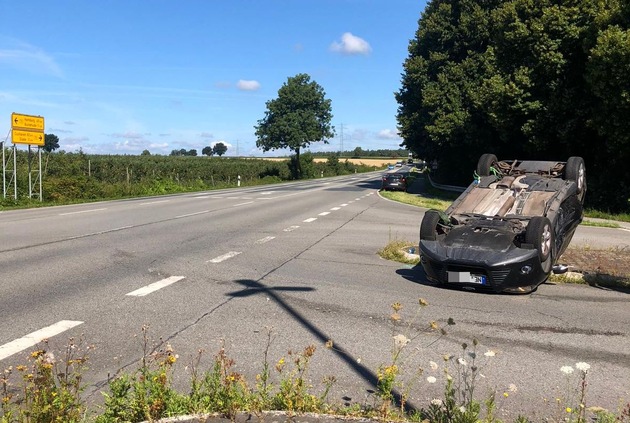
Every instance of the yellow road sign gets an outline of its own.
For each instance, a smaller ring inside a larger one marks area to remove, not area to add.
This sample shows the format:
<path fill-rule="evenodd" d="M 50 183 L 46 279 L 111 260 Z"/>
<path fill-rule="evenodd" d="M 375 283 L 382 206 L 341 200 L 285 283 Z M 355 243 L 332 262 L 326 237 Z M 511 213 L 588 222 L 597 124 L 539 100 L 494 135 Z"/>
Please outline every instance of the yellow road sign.
<path fill-rule="evenodd" d="M 12 129 L 12 142 L 15 144 L 28 144 L 32 145 L 45 146 L 45 136 L 43 132 L 27 131 L 15 129 Z"/>
<path fill-rule="evenodd" d="M 11 127 L 14 129 L 20 129 L 24 130 L 44 132 L 44 118 L 40 116 L 36 116 L 26 115 L 16 113 L 12 113 L 11 120 Z"/>

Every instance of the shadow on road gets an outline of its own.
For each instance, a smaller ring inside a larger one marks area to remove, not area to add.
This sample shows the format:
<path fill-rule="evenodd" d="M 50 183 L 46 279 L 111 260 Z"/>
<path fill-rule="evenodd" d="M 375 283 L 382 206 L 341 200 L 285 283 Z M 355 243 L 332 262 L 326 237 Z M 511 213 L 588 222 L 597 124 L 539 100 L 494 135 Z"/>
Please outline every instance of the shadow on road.
<path fill-rule="evenodd" d="M 274 301 L 288 313 L 306 329 L 314 335 L 323 344 L 332 339 L 306 318 L 297 310 L 285 301 L 279 294 L 282 292 L 313 291 L 313 288 L 288 286 L 284 287 L 268 287 L 259 281 L 242 279 L 234 282 L 244 287 L 241 290 L 228 293 L 227 295 L 234 298 L 243 298 L 253 295 L 262 294 Z M 379 378 L 368 368 L 357 361 L 357 357 L 352 356 L 340 343 L 335 342 L 334 348 L 330 350 L 365 381 L 371 385 L 376 391 Z M 396 407 L 400 407 L 403 402 L 402 397 L 398 392 L 393 392 Z M 407 411 L 414 412 L 419 410 L 412 404 L 406 401 L 404 403 Z"/>

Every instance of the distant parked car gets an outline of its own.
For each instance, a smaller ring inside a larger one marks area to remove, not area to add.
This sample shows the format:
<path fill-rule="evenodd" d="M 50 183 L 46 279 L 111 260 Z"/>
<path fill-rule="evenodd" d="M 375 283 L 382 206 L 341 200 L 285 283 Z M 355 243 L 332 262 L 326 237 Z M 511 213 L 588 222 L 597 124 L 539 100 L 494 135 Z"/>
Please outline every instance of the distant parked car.
<path fill-rule="evenodd" d="M 382 180 L 382 190 L 392 190 L 405 191 L 407 190 L 409 173 L 404 172 L 391 172 L 383 175 Z"/>
<path fill-rule="evenodd" d="M 392 164 L 388 165 L 388 170 L 394 170 L 395 166 L 394 168 L 394 165 L 390 165 Z"/>
<path fill-rule="evenodd" d="M 421 262 L 428 279 L 445 285 L 519 293 L 529 293 L 546 280 L 552 271 L 560 274 L 567 268 L 556 264 L 568 246 L 576 229 L 583 217 L 583 205 L 586 188 L 585 162 L 581 157 L 570 157 L 566 162 L 548 161 L 497 160 L 495 155 L 483 154 L 478 162 L 477 171 L 478 177 L 451 205 L 445 212 L 430 210 L 426 212 L 420 226 L 419 243 Z"/>

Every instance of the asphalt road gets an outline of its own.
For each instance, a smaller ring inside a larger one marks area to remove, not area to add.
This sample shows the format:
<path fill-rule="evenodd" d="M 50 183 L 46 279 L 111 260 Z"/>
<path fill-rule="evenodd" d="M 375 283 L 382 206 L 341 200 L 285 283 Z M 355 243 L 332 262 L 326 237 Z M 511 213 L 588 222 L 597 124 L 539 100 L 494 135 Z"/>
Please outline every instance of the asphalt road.
<path fill-rule="evenodd" d="M 136 369 L 144 349 L 142 327 L 147 325 L 151 349 L 161 341 L 170 343 L 179 356 L 174 382 L 185 391 L 191 364 L 199 349 L 204 350 L 201 368 L 208 368 L 223 342 L 236 367 L 252 384 L 260 370 L 271 329 L 270 364 L 312 344 L 317 348 L 309 372 L 315 391 L 321 390 L 323 377 L 333 374 L 337 381 L 328 397 L 331 402 L 373 403 L 377 369 L 392 362 L 393 335 L 403 334 L 411 340 L 401 355 L 402 380 L 411 384 L 411 404 L 425 407 L 432 398 L 443 397 L 445 355 L 461 356 L 461 343 L 478 339 L 476 364 L 484 375 L 477 380 L 476 393 L 481 400 L 495 390 L 501 415 L 514 417 L 521 412 L 533 417 L 557 416 L 565 398 L 575 395 L 577 370 L 570 382 L 559 368 L 579 362 L 589 363 L 587 403 L 613 409 L 630 401 L 630 297 L 625 293 L 585 286 L 543 284 L 531 295 L 505 296 L 444 289 L 429 284 L 418 269 L 381 259 L 376 252 L 393 239 L 416 240 L 423 211 L 386 200 L 378 196 L 380 173 L 288 184 L 0 213 L 0 368 L 26 362 L 29 340 L 46 337 L 54 348 L 61 349 L 72 336 L 96 347 L 90 354 L 86 396 L 97 403 L 110 375 Z M 627 231 L 579 227 L 575 240 L 605 246 L 628 242 Z M 441 338 L 427 328 L 431 320 L 443 326 L 450 317 L 457 323 Z M 397 327 L 389 318 L 395 301 L 403 306 Z M 450 372 L 457 378 L 457 365 L 450 363 Z M 419 297 L 430 303 L 427 307 L 418 307 Z M 329 339 L 335 344 L 333 349 L 324 348 Z M 426 379 L 429 375 L 438 378 L 432 385 Z M 438 370 L 431 370 L 430 361 L 438 363 Z M 497 353 L 494 357 L 483 356 L 488 350 Z M 472 357 L 464 356 L 470 369 Z"/>

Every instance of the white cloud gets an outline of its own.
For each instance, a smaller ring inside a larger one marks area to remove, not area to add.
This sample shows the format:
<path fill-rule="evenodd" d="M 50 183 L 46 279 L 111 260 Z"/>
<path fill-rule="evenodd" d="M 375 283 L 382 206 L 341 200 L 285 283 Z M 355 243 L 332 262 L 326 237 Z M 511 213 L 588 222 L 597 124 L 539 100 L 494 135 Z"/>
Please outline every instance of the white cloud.
<path fill-rule="evenodd" d="M 214 138 L 214 135 L 211 133 L 206 132 L 202 132 L 200 135 L 201 138 L 207 138 L 209 139 Z"/>
<path fill-rule="evenodd" d="M 63 77 L 63 73 L 59 65 L 55 62 L 54 58 L 39 48 L 23 42 L 16 42 L 12 40 L 14 45 L 7 48 L 0 48 L 0 64 L 5 64 L 18 69 L 40 74 L 44 73 L 58 77 Z"/>
<path fill-rule="evenodd" d="M 244 91 L 256 91 L 260 89 L 261 85 L 258 81 L 254 80 L 239 80 L 237 83 L 237 88 Z"/>
<path fill-rule="evenodd" d="M 116 138 L 121 138 L 129 140 L 129 139 L 133 139 L 137 140 L 140 139 L 144 139 L 144 135 L 134 132 L 128 132 L 124 133 L 114 133 L 110 134 L 111 137 Z"/>
<path fill-rule="evenodd" d="M 366 55 L 370 53 L 372 49 L 369 43 L 363 39 L 354 35 L 349 32 L 345 32 L 341 38 L 341 42 L 336 41 L 331 44 L 330 49 L 331 51 L 340 53 L 348 55 Z"/>
<path fill-rule="evenodd" d="M 397 131 L 390 129 L 385 129 L 378 132 L 377 137 L 380 139 L 400 139 L 400 136 Z"/>

